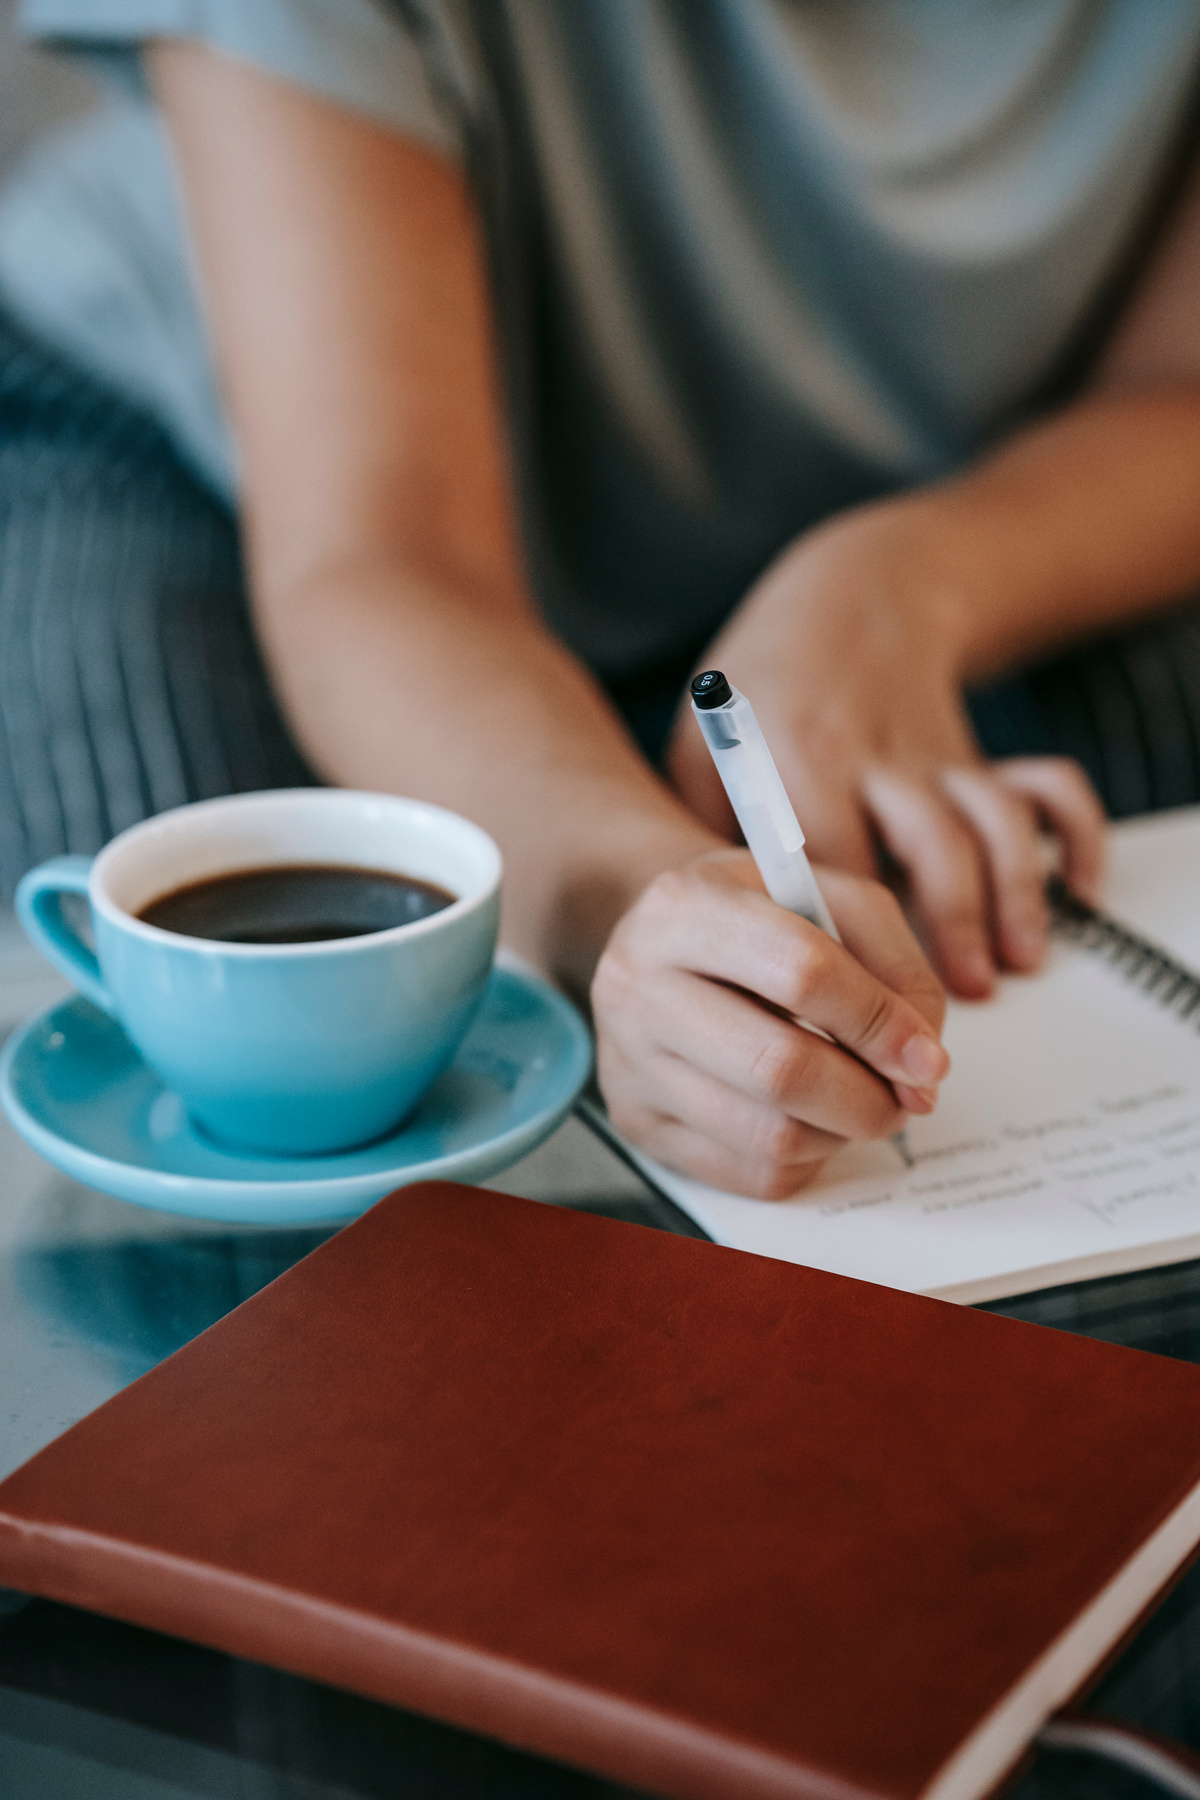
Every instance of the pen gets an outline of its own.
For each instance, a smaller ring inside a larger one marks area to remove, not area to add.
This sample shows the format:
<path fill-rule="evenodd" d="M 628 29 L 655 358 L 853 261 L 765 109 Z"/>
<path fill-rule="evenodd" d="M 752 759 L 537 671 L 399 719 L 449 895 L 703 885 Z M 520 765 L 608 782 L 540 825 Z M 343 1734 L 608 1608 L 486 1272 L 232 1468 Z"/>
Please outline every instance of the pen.
<path fill-rule="evenodd" d="M 840 936 L 804 851 L 804 835 L 750 703 L 718 669 L 699 673 L 691 683 L 692 708 L 744 837 L 770 897 L 787 910 L 807 920 L 840 943 Z M 890 1140 L 908 1166 L 914 1165 L 904 1130 Z"/>

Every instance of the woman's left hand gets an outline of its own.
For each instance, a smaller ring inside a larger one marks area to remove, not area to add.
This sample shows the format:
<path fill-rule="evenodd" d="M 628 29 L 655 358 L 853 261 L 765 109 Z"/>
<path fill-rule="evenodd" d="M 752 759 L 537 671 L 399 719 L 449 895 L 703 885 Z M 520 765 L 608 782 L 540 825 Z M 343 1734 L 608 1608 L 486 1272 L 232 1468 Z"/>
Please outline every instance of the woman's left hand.
<path fill-rule="evenodd" d="M 894 501 L 845 515 L 789 547 L 765 573 L 706 654 L 705 665 L 720 667 L 752 702 L 816 859 L 863 875 L 876 873 L 879 845 L 905 871 L 935 965 L 952 992 L 977 999 L 990 993 L 998 970 L 1033 971 L 1044 957 L 1048 929 L 1040 835 L 1047 828 L 1058 837 L 1066 880 L 1084 897 L 1095 897 L 1103 869 L 1105 818 L 1081 767 L 1065 759 L 1034 757 L 988 764 L 973 737 L 961 696 L 969 627 L 969 598 L 938 568 L 928 528 L 911 529 L 912 503 Z M 669 746 L 668 770 L 678 791 L 702 821 L 733 836 L 732 816 L 707 750 L 685 701 Z"/>

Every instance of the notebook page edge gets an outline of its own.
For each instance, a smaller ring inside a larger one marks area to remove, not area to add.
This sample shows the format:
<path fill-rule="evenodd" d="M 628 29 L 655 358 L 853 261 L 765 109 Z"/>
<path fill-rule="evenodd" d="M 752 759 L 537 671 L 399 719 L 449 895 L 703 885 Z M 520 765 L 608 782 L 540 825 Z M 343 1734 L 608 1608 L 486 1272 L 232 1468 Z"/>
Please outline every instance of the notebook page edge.
<path fill-rule="evenodd" d="M 1164 1589 L 1200 1539 L 1200 1485 L 1198 1481 L 1126 1563 L 963 1742 L 921 1796 L 919 1800 L 981 1800 L 1014 1765 L 1046 1720 L 1072 1697 L 1112 1647 L 1136 1621 L 1148 1602 Z"/>
<path fill-rule="evenodd" d="M 974 1305 L 1040 1291 L 1081 1281 L 1088 1281 L 1186 1262 L 1200 1257 L 1200 1230 L 1178 1238 L 1125 1247 L 1059 1263 L 1031 1267 L 1008 1275 L 910 1291 L 962 1305 Z"/>

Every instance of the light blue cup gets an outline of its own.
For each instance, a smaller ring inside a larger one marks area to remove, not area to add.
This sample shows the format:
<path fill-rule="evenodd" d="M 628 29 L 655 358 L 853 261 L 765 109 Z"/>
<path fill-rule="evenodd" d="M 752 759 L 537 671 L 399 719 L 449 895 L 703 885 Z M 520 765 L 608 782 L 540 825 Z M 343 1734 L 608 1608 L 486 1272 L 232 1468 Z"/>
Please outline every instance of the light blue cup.
<path fill-rule="evenodd" d="M 119 1021 L 145 1060 L 182 1099 L 193 1119 L 220 1141 L 277 1154 L 328 1154 L 376 1139 L 398 1126 L 453 1057 L 481 1002 L 496 948 L 502 860 L 492 839 L 466 819 L 414 800 L 331 789 L 297 789 L 200 802 L 159 815 L 118 835 L 97 857 L 60 856 L 31 871 L 17 889 L 17 911 L 32 942 L 90 1000 Z M 421 921 L 355 938 L 284 945 L 227 944 L 164 931 L 135 917 L 153 900 L 181 886 L 225 873 L 282 864 L 332 864 L 391 870 L 440 885 L 458 896 L 453 904 Z M 64 894 L 87 895 L 96 953 L 73 931 L 60 902 Z"/>

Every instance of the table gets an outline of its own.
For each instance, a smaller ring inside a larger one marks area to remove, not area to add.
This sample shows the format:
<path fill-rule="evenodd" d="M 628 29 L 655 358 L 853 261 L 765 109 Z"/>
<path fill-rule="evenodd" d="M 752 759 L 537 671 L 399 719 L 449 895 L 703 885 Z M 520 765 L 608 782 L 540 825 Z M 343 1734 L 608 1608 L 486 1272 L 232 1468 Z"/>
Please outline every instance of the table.
<path fill-rule="evenodd" d="M 439 1724 L 247 1662 L 99 1617 L 0 1591 L 0 1800 L 233 1800 L 485 1800 L 619 1800 L 628 1790 Z M 50 1170 L 0 1119 L 0 1476 L 316 1246 L 329 1230 L 228 1226 L 149 1212 L 83 1188 Z M 1191 1607 L 1200 1612 L 1200 1575 L 1173 1597 L 1108 1677 L 1096 1702 L 1103 1710 L 1144 1721 L 1148 1703 L 1157 1728 L 1200 1745 L 1200 1635 L 1189 1631 Z M 545 1146 L 489 1185 L 538 1200 L 582 1207 L 641 1226 L 702 1234 L 572 1120 Z M 1132 1313 L 1150 1306 L 1165 1350 L 1200 1361 L 1200 1279 L 1192 1265 L 1151 1286 L 1144 1275 L 1007 1303 L 998 1309 L 1105 1336 L 1118 1335 Z M 1156 1792 L 1080 1758 L 1041 1755 L 1012 1800 L 1101 1800 Z M 0 1035 L 64 989 L 25 945 L 10 916 L 0 914 Z"/>

